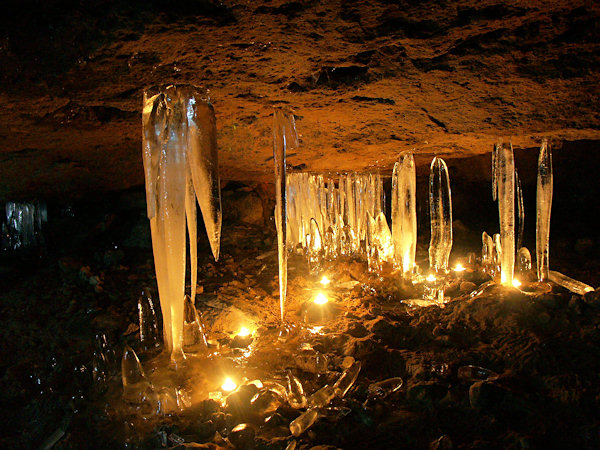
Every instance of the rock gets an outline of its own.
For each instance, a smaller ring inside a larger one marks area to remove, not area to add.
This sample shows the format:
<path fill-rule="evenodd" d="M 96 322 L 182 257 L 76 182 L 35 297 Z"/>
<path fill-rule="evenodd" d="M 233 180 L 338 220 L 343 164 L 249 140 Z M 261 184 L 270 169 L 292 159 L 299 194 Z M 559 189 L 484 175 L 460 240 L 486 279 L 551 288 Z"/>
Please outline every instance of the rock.
<path fill-rule="evenodd" d="M 415 406 L 422 409 L 433 409 L 438 402 L 447 394 L 448 390 L 447 386 L 434 381 L 430 381 L 428 382 L 420 382 L 409 387 L 407 391 L 407 399 Z"/>
<path fill-rule="evenodd" d="M 236 449 L 244 450 L 249 449 L 247 450 L 254 449 L 254 441 L 256 432 L 253 426 L 247 423 L 243 423 L 234 427 L 231 431 L 229 435 L 229 441 L 233 444 Z"/>
<path fill-rule="evenodd" d="M 499 405 L 506 401 L 510 396 L 510 392 L 505 388 L 493 382 L 482 381 L 472 384 L 469 390 L 469 400 L 471 407 L 478 411 L 483 413 L 492 412 L 497 409 Z"/>

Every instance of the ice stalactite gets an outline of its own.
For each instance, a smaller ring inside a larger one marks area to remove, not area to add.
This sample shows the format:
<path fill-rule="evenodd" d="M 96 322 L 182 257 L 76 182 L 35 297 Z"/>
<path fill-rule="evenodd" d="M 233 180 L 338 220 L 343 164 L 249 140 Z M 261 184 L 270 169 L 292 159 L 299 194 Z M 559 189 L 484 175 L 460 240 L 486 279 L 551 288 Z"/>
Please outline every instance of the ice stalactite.
<path fill-rule="evenodd" d="M 186 225 L 190 237 L 191 289 L 194 296 L 197 272 L 196 247 L 196 198 L 200 206 L 213 255 L 217 261 L 219 253 L 222 218 L 216 135 L 216 121 L 213 108 L 208 99 L 205 91 L 191 86 L 169 86 L 161 89 L 154 95 L 144 92 L 142 120 L 143 157 L 148 215 L 150 222 L 156 274 L 163 321 L 164 343 L 173 360 L 183 357 L 182 347 L 184 316 L 185 274 L 186 264 Z"/>
<path fill-rule="evenodd" d="M 443 159 L 435 157 L 431 163 L 430 172 L 429 192 L 431 236 L 429 250 L 429 257 L 430 267 L 437 272 L 446 272 L 447 270 L 449 257 L 453 243 L 452 220 L 452 208 L 451 193 L 449 177 L 447 166 Z"/>
<path fill-rule="evenodd" d="M 536 223 L 536 248 L 537 270 L 538 281 L 546 281 L 549 276 L 549 244 L 550 222 L 552 204 L 553 188 L 553 180 L 552 157 L 550 146 L 545 138 L 541 145 L 538 162 L 536 208 L 537 206 Z"/>
<path fill-rule="evenodd" d="M 273 135 L 273 149 L 275 168 L 275 177 L 276 181 L 275 185 L 276 195 L 275 220 L 277 232 L 279 274 L 280 308 L 280 316 L 283 323 L 284 320 L 285 302 L 287 290 L 287 216 L 286 150 L 298 147 L 298 138 L 296 130 L 294 117 L 292 113 L 281 109 L 274 110 Z"/>
<path fill-rule="evenodd" d="M 10 250 L 17 250 L 43 244 L 42 228 L 42 224 L 47 221 L 47 208 L 45 203 L 36 202 L 32 203 L 27 203 L 7 202 L 5 206 L 6 218 L 6 223 L 2 223 L 2 232 L 0 238 L 1 249 Z"/>
<path fill-rule="evenodd" d="M 411 272 L 415 265 L 417 234 L 416 205 L 416 173 L 413 153 L 411 152 L 403 157 L 401 161 L 396 162 L 394 166 L 392 178 L 392 234 L 396 264 L 402 268 L 402 271 L 405 276 Z"/>
<path fill-rule="evenodd" d="M 514 273 L 515 257 L 515 168 L 512 144 L 497 143 L 495 149 L 497 193 L 499 213 L 500 229 L 500 239 L 502 248 L 501 259 L 501 283 L 508 286 L 512 285 Z"/>
<path fill-rule="evenodd" d="M 517 171 L 515 168 L 515 180 L 516 196 L 517 218 L 518 216 L 517 241 L 516 248 L 522 248 L 522 243 L 524 231 L 524 212 L 525 214 L 523 195 L 520 177 L 519 176 Z"/>

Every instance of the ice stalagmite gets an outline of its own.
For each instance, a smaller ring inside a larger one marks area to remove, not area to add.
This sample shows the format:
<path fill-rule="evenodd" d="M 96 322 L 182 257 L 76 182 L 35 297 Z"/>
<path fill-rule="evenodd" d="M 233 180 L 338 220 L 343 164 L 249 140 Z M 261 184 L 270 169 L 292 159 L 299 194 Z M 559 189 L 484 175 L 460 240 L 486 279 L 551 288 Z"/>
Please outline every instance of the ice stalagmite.
<path fill-rule="evenodd" d="M 552 157 L 551 150 L 546 139 L 544 139 L 541 145 L 538 162 L 537 187 L 536 241 L 537 276 L 539 281 L 544 281 L 548 279 L 549 263 L 549 242 L 550 222 L 553 191 L 553 180 Z"/>
<path fill-rule="evenodd" d="M 429 194 L 430 210 L 431 236 L 429 250 L 429 259 L 431 268 L 436 271 L 447 271 L 449 257 L 453 242 L 452 229 L 452 211 L 451 194 L 448 170 L 446 164 L 442 158 L 435 157 L 431 163 L 430 172 Z"/>
<path fill-rule="evenodd" d="M 221 224 L 221 208 L 216 139 L 216 123 L 213 109 L 207 98 L 205 91 L 191 86 L 170 86 L 160 89 L 156 95 L 150 96 L 145 91 L 142 118 L 143 157 L 148 215 L 150 220 L 154 257 L 163 321 L 165 347 L 171 354 L 172 360 L 183 356 L 182 349 L 186 256 L 186 222 L 190 240 L 190 249 L 192 276 L 192 294 L 195 295 L 196 273 L 196 198 L 200 205 L 211 248 L 216 260 L 219 255 Z"/>
<path fill-rule="evenodd" d="M 287 240 L 286 236 L 287 226 L 286 164 L 286 150 L 298 147 L 298 139 L 295 126 L 294 116 L 288 111 L 278 109 L 274 111 L 273 134 L 273 150 L 275 167 L 276 189 L 276 196 L 275 219 L 277 232 L 279 272 L 280 310 L 280 315 L 282 322 L 284 319 L 284 310 L 287 287 Z"/>
<path fill-rule="evenodd" d="M 524 229 L 524 204 L 523 195 L 520 178 L 516 169 L 515 170 L 515 185 L 516 191 L 517 213 L 518 221 L 517 244 L 517 248 L 521 248 L 522 244 Z"/>
<path fill-rule="evenodd" d="M 501 243 L 502 247 L 501 260 L 501 282 L 506 285 L 511 286 L 514 274 L 515 256 L 515 170 L 513 150 L 511 142 L 507 144 L 499 143 L 496 146 L 497 193 L 499 213 Z"/>
<path fill-rule="evenodd" d="M 392 180 L 392 235 L 394 247 L 394 252 L 396 264 L 402 268 L 402 272 L 406 275 L 412 270 L 415 264 L 417 233 L 416 208 L 416 176 L 413 152 L 410 152 L 394 165 Z"/>

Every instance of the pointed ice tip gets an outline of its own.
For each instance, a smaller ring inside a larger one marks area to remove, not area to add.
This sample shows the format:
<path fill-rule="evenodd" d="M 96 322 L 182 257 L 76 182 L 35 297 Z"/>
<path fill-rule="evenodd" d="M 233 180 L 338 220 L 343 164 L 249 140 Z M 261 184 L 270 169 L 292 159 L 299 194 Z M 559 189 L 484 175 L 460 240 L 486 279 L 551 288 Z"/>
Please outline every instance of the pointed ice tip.
<path fill-rule="evenodd" d="M 121 360 L 122 378 L 123 386 L 126 386 L 138 383 L 146 379 L 144 371 L 137 355 L 133 349 L 128 344 L 124 350 L 122 361 Z"/>

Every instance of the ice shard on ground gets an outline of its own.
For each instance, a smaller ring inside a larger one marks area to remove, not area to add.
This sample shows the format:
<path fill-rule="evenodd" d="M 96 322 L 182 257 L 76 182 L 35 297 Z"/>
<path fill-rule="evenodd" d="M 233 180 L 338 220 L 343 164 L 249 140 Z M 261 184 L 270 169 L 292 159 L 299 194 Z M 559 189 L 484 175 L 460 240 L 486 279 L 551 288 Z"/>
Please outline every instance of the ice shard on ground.
<path fill-rule="evenodd" d="M 172 360 L 182 356 L 186 254 L 186 222 L 190 241 L 192 294 L 195 294 L 196 272 L 196 210 L 194 196 L 199 202 L 213 255 L 218 260 L 222 220 L 216 137 L 216 122 L 213 108 L 208 99 L 205 91 L 191 86 L 169 86 L 161 89 L 154 95 L 144 92 L 142 120 L 143 157 L 148 217 L 150 222 L 156 274 L 163 320 L 165 349 L 171 352 Z"/>
<path fill-rule="evenodd" d="M 275 220 L 277 232 L 279 274 L 280 308 L 280 316 L 282 321 L 284 320 L 285 302 L 287 290 L 287 211 L 286 172 L 286 150 L 298 147 L 298 138 L 296 130 L 294 117 L 292 113 L 281 109 L 274 110 L 273 135 L 273 150 L 275 169 L 275 187 L 276 195 Z"/>
<path fill-rule="evenodd" d="M 452 224 L 452 211 L 451 194 L 448 170 L 446 164 L 442 158 L 435 157 L 431 163 L 430 172 L 429 192 L 431 233 L 429 252 L 430 267 L 436 271 L 447 271 L 449 257 L 451 250 L 453 241 Z"/>
<path fill-rule="evenodd" d="M 559 272 L 550 270 L 548 272 L 548 279 L 553 282 L 576 294 L 581 295 L 594 291 L 594 288 L 584 283 L 569 277 Z"/>
<path fill-rule="evenodd" d="M 401 266 L 403 274 L 408 274 L 413 268 L 415 264 L 417 233 L 416 208 L 416 173 L 413 153 L 411 152 L 403 157 L 401 161 L 395 163 L 392 178 L 392 235 L 396 265 Z"/>
<path fill-rule="evenodd" d="M 549 263 L 549 237 L 553 190 L 553 180 L 552 157 L 551 150 L 546 139 L 544 139 L 541 145 L 538 162 L 537 185 L 536 208 L 537 208 L 536 221 L 536 249 L 537 271 L 538 281 L 544 281 L 548 279 Z"/>
<path fill-rule="evenodd" d="M 510 286 L 514 275 L 515 255 L 515 168 L 512 144 L 497 143 L 495 148 L 496 152 L 496 168 L 497 172 L 496 177 L 500 227 L 500 235 L 502 248 L 501 259 L 501 283 Z"/>

